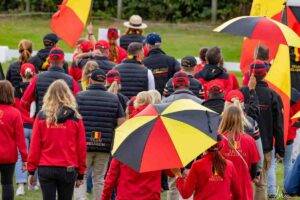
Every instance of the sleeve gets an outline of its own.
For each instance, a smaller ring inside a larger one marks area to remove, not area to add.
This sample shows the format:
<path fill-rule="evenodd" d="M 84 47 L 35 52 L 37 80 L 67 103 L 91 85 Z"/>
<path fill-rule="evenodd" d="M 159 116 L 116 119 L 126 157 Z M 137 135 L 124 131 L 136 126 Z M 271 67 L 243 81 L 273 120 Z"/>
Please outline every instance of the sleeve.
<path fill-rule="evenodd" d="M 260 139 L 255 140 L 257 150 L 258 150 L 259 155 L 260 159 L 257 166 L 258 170 L 261 171 L 263 167 L 264 156 L 262 144 L 261 138 L 258 138 Z"/>
<path fill-rule="evenodd" d="M 77 155 L 79 163 L 78 164 L 78 178 L 76 179 L 82 180 L 85 172 L 86 170 L 86 151 L 87 153 L 86 137 L 84 125 L 82 120 L 79 120 L 78 136 L 77 143 Z"/>
<path fill-rule="evenodd" d="M 155 82 L 153 74 L 150 69 L 149 71 L 148 69 L 148 90 L 154 90 L 155 88 Z"/>
<path fill-rule="evenodd" d="M 229 73 L 230 78 L 232 83 L 232 90 L 240 89 L 239 88 L 239 84 L 235 74 L 233 73 Z"/>
<path fill-rule="evenodd" d="M 80 87 L 78 83 L 79 82 L 76 82 L 73 78 L 73 91 L 72 91 L 75 97 L 76 95 L 76 94 L 80 92 Z"/>
<path fill-rule="evenodd" d="M 175 73 L 181 70 L 181 65 L 174 57 L 174 73 Z"/>
<path fill-rule="evenodd" d="M 234 166 L 232 165 L 234 164 L 231 164 L 232 170 L 232 178 L 230 187 L 232 195 L 232 200 L 241 200 L 242 198 L 242 191 L 241 186 L 239 180 L 240 180 L 242 179 L 238 178 L 237 172 Z"/>
<path fill-rule="evenodd" d="M 284 142 L 284 138 L 283 119 L 283 106 L 282 101 L 279 95 L 273 93 L 273 102 L 272 106 L 273 120 L 274 120 L 273 125 L 273 136 L 275 139 L 275 152 L 282 157 L 284 157 L 285 147 Z"/>
<path fill-rule="evenodd" d="M 32 136 L 31 140 L 29 153 L 27 166 L 29 174 L 33 175 L 39 164 L 40 157 L 41 153 L 41 131 L 39 127 L 39 119 L 36 119 L 33 126 Z"/>
<path fill-rule="evenodd" d="M 245 97 L 245 110 L 246 114 L 255 120 L 258 121 L 260 113 L 259 104 L 258 96 L 257 95 L 255 91 L 256 90 L 249 90 L 249 88 L 247 87 L 243 87 L 241 90 Z"/>
<path fill-rule="evenodd" d="M 31 81 L 29 85 L 25 91 L 22 98 L 21 99 L 21 107 L 28 111 L 30 111 L 30 106 L 33 101 L 35 101 L 36 97 L 36 88 L 37 80 L 37 76 L 35 76 Z"/>
<path fill-rule="evenodd" d="M 180 177 L 181 178 L 177 178 L 176 183 L 177 188 L 183 198 L 186 199 L 192 196 L 192 195 L 195 190 L 197 182 L 197 177 L 198 177 L 195 171 L 196 170 L 195 165 L 192 165 L 191 169 L 188 174 L 186 178 Z"/>
<path fill-rule="evenodd" d="M 21 115 L 19 111 L 18 110 L 18 114 L 15 120 L 14 126 L 15 130 L 16 140 L 17 146 L 22 158 L 22 161 L 25 162 L 27 161 L 27 149 L 25 140 L 23 124 Z"/>
<path fill-rule="evenodd" d="M 119 178 L 120 172 L 120 162 L 115 159 L 113 159 L 111 163 L 107 174 L 105 179 L 104 184 L 101 200 L 110 200 L 111 198 L 112 193 L 114 188 L 115 188 Z"/>
<path fill-rule="evenodd" d="M 253 138 L 249 138 L 251 139 L 251 149 L 249 153 L 250 153 L 251 157 L 251 164 L 256 164 L 260 161 L 260 157 L 255 141 Z"/>
<path fill-rule="evenodd" d="M 170 79 L 166 84 L 166 85 L 163 92 L 163 96 L 166 97 L 170 96 L 173 92 L 174 92 L 172 83 L 172 79 Z"/>

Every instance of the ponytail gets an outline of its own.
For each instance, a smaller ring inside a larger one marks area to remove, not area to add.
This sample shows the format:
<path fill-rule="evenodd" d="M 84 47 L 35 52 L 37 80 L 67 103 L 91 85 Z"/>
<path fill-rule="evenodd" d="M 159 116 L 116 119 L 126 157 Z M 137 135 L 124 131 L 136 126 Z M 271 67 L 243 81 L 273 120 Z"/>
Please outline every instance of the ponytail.
<path fill-rule="evenodd" d="M 119 92 L 120 88 L 120 84 L 117 83 L 117 81 L 115 81 L 109 86 L 110 87 L 106 90 L 111 93 L 116 94 Z"/>
<path fill-rule="evenodd" d="M 117 45 L 117 41 L 112 39 L 110 40 L 109 41 L 109 46 L 110 44 L 109 51 L 109 60 L 113 62 L 117 63 L 118 59 L 118 54 Z"/>
<path fill-rule="evenodd" d="M 212 155 L 212 170 L 214 174 L 216 173 L 220 176 L 224 178 L 224 176 L 226 168 L 227 164 L 226 166 L 226 161 L 224 157 L 223 157 L 219 151 L 220 150 L 214 150 L 210 152 Z"/>
<path fill-rule="evenodd" d="M 29 59 L 32 53 L 32 42 L 28 40 L 21 40 L 18 46 L 18 48 L 20 55 L 19 60 L 22 64 L 28 62 Z"/>

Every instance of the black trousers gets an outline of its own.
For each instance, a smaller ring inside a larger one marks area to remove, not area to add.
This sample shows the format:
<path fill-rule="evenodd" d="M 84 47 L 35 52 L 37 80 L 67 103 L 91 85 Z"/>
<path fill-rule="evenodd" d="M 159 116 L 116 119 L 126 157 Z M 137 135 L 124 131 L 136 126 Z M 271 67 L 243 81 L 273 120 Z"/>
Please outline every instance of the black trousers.
<path fill-rule="evenodd" d="M 13 180 L 13 177 L 15 168 L 15 164 L 0 164 L 1 183 L 2 187 L 2 200 L 13 200 L 14 198 Z"/>
<path fill-rule="evenodd" d="M 73 193 L 76 179 L 77 179 L 77 172 L 74 170 L 70 171 L 65 168 L 61 167 L 39 167 L 38 170 L 38 175 L 41 188 L 43 195 L 43 200 L 56 200 L 56 191 L 58 195 L 58 200 L 72 200 Z"/>

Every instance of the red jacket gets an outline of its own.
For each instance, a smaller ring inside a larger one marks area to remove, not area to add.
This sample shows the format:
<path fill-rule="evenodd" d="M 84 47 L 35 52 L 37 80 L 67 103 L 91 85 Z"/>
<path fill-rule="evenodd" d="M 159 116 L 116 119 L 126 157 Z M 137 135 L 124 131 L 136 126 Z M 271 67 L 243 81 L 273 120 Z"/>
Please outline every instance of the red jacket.
<path fill-rule="evenodd" d="M 176 183 L 177 187 L 180 193 L 183 198 L 188 198 L 194 194 L 193 200 L 242 200 L 241 192 L 241 188 L 239 183 L 239 179 L 235 168 L 232 162 L 226 159 L 226 167 L 224 177 L 222 177 L 217 174 L 213 174 L 212 169 L 212 158 L 211 154 L 207 154 L 204 158 L 197 161 L 193 164 L 186 178 L 177 178 Z"/>
<path fill-rule="evenodd" d="M 77 168 L 80 175 L 83 175 L 86 169 L 86 144 L 85 129 L 82 120 L 74 118 L 74 111 L 70 111 L 70 109 L 66 109 L 66 112 L 62 112 L 65 116 L 59 117 L 58 120 L 63 119 L 62 123 L 54 124 L 47 126 L 45 118 L 41 111 L 38 115 L 34 123 L 32 137 L 27 165 L 29 173 L 33 174 L 38 166 L 45 166 L 68 167 L 73 167 Z"/>
<path fill-rule="evenodd" d="M 73 66 L 69 67 L 69 69 L 68 74 L 73 77 L 74 80 L 76 81 L 80 81 L 82 77 L 82 69 L 78 67 L 71 65 Z"/>
<path fill-rule="evenodd" d="M 233 90 L 239 89 L 240 87 L 239 88 L 239 83 L 237 79 L 235 74 L 233 73 L 229 73 L 229 77 L 231 81 L 232 89 Z"/>
<path fill-rule="evenodd" d="M 10 105 L 0 105 L 0 164 L 12 164 L 16 163 L 17 159 L 18 151 L 17 152 L 18 148 L 21 154 L 22 160 L 24 162 L 28 161 L 27 160 L 27 151 L 24 134 L 22 118 L 20 113 L 17 109 Z"/>
<path fill-rule="evenodd" d="M 115 159 L 113 159 L 110 165 L 105 181 L 102 195 L 101 200 L 110 200 L 113 189 L 116 188 L 117 191 L 116 200 L 159 200 L 161 199 L 160 195 L 161 191 L 161 173 L 160 171 L 141 173 L 137 172 Z"/>
<path fill-rule="evenodd" d="M 28 125 L 32 126 L 34 121 L 34 119 L 32 118 L 30 118 L 30 114 L 29 111 L 28 111 L 22 107 L 21 108 L 21 104 L 20 99 L 16 98 L 15 97 L 15 102 L 14 107 L 18 109 L 20 112 L 22 117 L 23 123 L 23 125 Z"/>

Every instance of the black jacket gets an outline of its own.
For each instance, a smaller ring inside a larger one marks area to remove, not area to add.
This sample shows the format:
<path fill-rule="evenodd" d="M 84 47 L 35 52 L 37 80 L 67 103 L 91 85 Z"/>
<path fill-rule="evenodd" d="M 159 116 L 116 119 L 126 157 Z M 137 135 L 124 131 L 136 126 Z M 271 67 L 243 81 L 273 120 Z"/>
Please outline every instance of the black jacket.
<path fill-rule="evenodd" d="M 122 35 L 120 39 L 120 45 L 123 49 L 127 50 L 128 46 L 133 42 L 137 42 L 142 43 L 144 42 L 145 38 L 143 35 L 135 34 L 128 34 L 126 35 Z"/>
<path fill-rule="evenodd" d="M 166 84 L 170 78 L 172 78 L 175 73 L 180 70 L 180 64 L 176 59 L 165 54 L 161 49 L 157 48 L 158 49 L 154 49 L 150 50 L 148 57 L 146 57 L 143 61 L 144 65 L 149 69 L 151 70 L 154 76 L 156 89 L 162 94 Z"/>
<path fill-rule="evenodd" d="M 190 75 L 189 74 L 190 85 L 189 90 L 193 92 L 197 97 L 202 98 L 203 98 L 203 88 L 199 81 L 192 77 L 194 76 Z M 164 97 L 167 97 L 171 95 L 174 91 L 172 82 L 173 78 L 171 78 L 166 84 L 163 94 Z"/>
<path fill-rule="evenodd" d="M 221 67 L 213 65 L 207 64 L 206 64 L 203 69 L 199 72 L 195 74 L 195 78 L 198 79 L 204 79 L 206 81 L 210 81 L 216 79 L 229 79 L 229 76 L 225 69 Z"/>
<path fill-rule="evenodd" d="M 100 69 L 104 70 L 105 72 L 106 73 L 112 69 L 114 66 L 115 68 L 115 63 L 111 62 L 108 58 L 104 56 L 95 55 L 93 56 L 87 56 L 80 59 L 79 59 L 75 65 L 75 66 L 81 68 L 79 69 L 83 69 L 87 62 L 90 61 L 94 61 L 98 64 Z"/>
<path fill-rule="evenodd" d="M 65 74 L 63 69 L 58 67 L 52 67 L 48 69 L 48 71 L 43 72 L 37 75 L 36 91 L 36 95 L 37 101 L 36 100 L 37 106 L 37 114 L 40 109 L 41 109 L 43 102 L 43 98 L 47 91 L 47 90 L 52 83 L 57 80 L 60 79 L 64 80 L 72 91 L 73 91 L 73 78 L 70 76 L 66 74 Z"/>
<path fill-rule="evenodd" d="M 86 131 L 86 135 L 88 151 L 105 152 L 110 152 L 118 119 L 124 117 L 125 114 L 117 96 L 111 93 L 107 92 L 105 87 L 100 84 L 93 84 L 88 87 L 86 91 L 83 91 L 77 94 L 76 98 L 77 100 L 79 111 L 82 116 Z M 98 140 L 95 136 L 95 133 L 98 133 Z"/>
<path fill-rule="evenodd" d="M 275 138 L 275 152 L 279 154 L 279 155 L 283 157 L 285 152 L 284 145 L 283 117 L 282 111 L 283 107 L 282 101 L 280 97 L 276 92 L 269 88 L 267 83 L 263 81 L 258 81 L 256 86 L 255 91 L 257 95 L 259 103 L 260 113 L 257 121 L 259 128 L 263 146 L 264 153 L 267 153 L 273 150 L 273 141 Z M 245 92 L 245 103 L 249 101 L 249 93 Z"/>
<path fill-rule="evenodd" d="M 117 93 L 118 98 L 120 103 L 121 104 L 124 111 L 125 111 L 127 107 L 127 103 L 129 100 L 126 96 L 120 93 Z"/>
<path fill-rule="evenodd" d="M 6 75 L 6 80 L 10 81 L 15 90 L 15 97 L 20 98 L 22 97 L 21 86 L 22 82 L 22 78 L 20 74 L 20 70 L 21 64 L 18 60 L 17 62 L 15 62 L 10 65 Z"/>
<path fill-rule="evenodd" d="M 242 87 L 240 90 L 243 94 L 245 98 L 244 104 L 245 108 L 244 110 L 247 115 L 252 118 L 256 121 L 260 120 L 259 119 L 260 113 L 259 104 L 259 100 L 255 90 L 249 90 L 249 88 L 247 87 Z"/>
<path fill-rule="evenodd" d="M 128 98 L 130 99 L 131 97 L 135 96 L 140 92 L 149 90 L 148 89 L 148 69 L 142 65 L 142 63 L 132 59 L 129 59 L 125 60 L 120 64 L 115 67 L 116 70 L 118 70 L 121 76 L 121 90 L 120 92 Z"/>
<path fill-rule="evenodd" d="M 225 100 L 223 99 L 210 99 L 205 101 L 201 104 L 204 106 L 218 113 L 219 114 L 221 114 L 223 112 L 224 108 Z"/>
<path fill-rule="evenodd" d="M 52 48 L 53 47 L 47 48 L 45 48 L 38 51 L 37 54 L 30 59 L 29 62 L 33 64 L 37 70 L 37 71 L 41 72 L 39 71 L 47 71 L 47 69 L 43 69 L 43 65 L 46 61 Z M 65 62 L 63 68 L 65 73 L 68 73 L 68 64 L 69 63 Z"/>
<path fill-rule="evenodd" d="M 5 78 L 3 70 L 1 63 L 0 64 L 0 80 L 4 80 Z"/>

